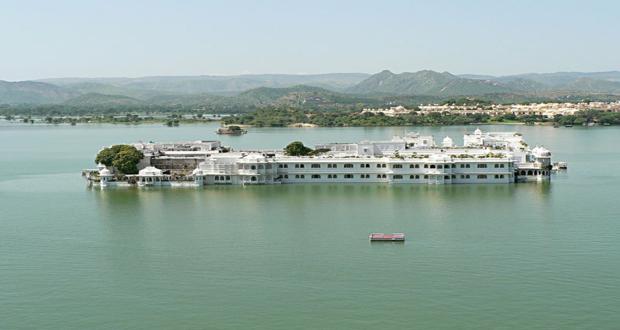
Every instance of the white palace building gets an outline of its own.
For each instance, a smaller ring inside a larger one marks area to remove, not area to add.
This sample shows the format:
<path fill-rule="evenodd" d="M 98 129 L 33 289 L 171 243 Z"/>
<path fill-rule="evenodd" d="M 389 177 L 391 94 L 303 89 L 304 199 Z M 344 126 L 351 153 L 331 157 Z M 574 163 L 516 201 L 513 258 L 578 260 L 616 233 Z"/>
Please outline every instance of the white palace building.
<path fill-rule="evenodd" d="M 139 174 L 117 181 L 107 168 L 99 168 L 99 181 L 95 175 L 92 183 L 102 186 L 126 185 L 151 186 L 175 185 L 186 186 L 269 184 L 344 183 L 434 184 L 489 184 L 546 181 L 550 179 L 551 165 L 551 152 L 539 146 L 530 149 L 518 132 L 483 132 L 478 128 L 474 133 L 464 135 L 462 146 L 457 146 L 450 137 L 445 137 L 440 145 L 436 144 L 433 137 L 410 133 L 403 137 L 395 137 L 388 141 L 364 141 L 357 143 L 333 143 L 315 146 L 323 152 L 313 156 L 289 156 L 280 151 L 231 151 L 222 147 L 218 141 L 202 141 L 171 144 L 139 143 L 133 145 L 145 155 Z"/>

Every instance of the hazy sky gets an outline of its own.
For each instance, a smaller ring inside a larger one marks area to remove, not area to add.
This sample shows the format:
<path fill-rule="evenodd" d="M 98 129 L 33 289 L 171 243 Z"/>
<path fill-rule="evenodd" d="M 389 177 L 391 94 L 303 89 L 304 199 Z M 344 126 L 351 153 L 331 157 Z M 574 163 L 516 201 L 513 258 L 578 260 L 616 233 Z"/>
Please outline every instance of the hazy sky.
<path fill-rule="evenodd" d="M 377 72 L 385 68 L 397 72 L 429 69 L 459 73 L 504 74 L 531 72 L 620 70 L 620 1 L 439 1 L 320 1 L 113 1 L 55 1 L 0 0 L 0 80 L 20 80 L 51 77 L 77 77 L 270 73 Z"/>

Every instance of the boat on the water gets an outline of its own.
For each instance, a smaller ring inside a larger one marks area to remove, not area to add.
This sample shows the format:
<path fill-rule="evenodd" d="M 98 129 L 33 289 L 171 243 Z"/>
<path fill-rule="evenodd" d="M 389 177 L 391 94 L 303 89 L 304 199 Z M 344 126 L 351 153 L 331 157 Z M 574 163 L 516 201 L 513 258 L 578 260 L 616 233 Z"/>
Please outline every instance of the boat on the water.
<path fill-rule="evenodd" d="M 405 234 L 403 233 L 394 233 L 390 234 L 378 233 L 371 233 L 369 236 L 370 241 L 404 241 L 405 239 Z"/>
<path fill-rule="evenodd" d="M 567 162 L 556 162 L 552 164 L 552 170 L 557 171 L 563 170 L 567 170 Z"/>

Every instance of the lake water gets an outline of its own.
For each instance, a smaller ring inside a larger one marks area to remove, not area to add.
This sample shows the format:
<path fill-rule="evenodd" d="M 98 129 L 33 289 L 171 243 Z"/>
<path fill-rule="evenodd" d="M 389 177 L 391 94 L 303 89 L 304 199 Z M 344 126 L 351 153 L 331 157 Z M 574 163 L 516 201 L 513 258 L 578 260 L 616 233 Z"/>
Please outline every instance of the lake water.
<path fill-rule="evenodd" d="M 296 139 L 309 144 L 367 139 L 388 139 L 409 129 L 391 128 L 253 129 L 246 135 L 238 137 L 216 137 L 214 124 L 169 128 L 161 126 L 34 126 L 0 123 L 0 328 L 99 329 L 203 329 L 248 329 L 441 328 L 614 329 L 620 325 L 620 127 L 566 128 L 518 126 L 484 126 L 485 130 L 518 130 L 530 145 L 542 144 L 552 150 L 554 159 L 569 162 L 569 172 L 553 176 L 551 184 L 413 186 L 403 185 L 293 185 L 241 187 L 208 187 L 201 189 L 96 190 L 86 188 L 79 170 L 94 167 L 93 158 L 101 146 L 125 142 L 218 139 L 236 148 L 279 148 Z M 368 232 L 406 232 L 408 240 L 403 244 L 369 244 Z M 435 135 L 437 141 L 449 134 L 461 143 L 463 133 L 476 127 L 410 128 Z"/>

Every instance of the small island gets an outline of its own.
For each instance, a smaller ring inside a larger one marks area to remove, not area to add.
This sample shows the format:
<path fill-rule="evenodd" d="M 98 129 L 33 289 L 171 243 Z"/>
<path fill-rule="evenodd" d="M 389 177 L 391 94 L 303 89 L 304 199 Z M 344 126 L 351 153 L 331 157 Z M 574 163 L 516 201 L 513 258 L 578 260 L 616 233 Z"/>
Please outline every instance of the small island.
<path fill-rule="evenodd" d="M 247 130 L 241 128 L 240 126 L 236 125 L 230 125 L 216 129 L 216 133 L 220 135 L 237 135 L 235 136 L 246 134 Z"/>

